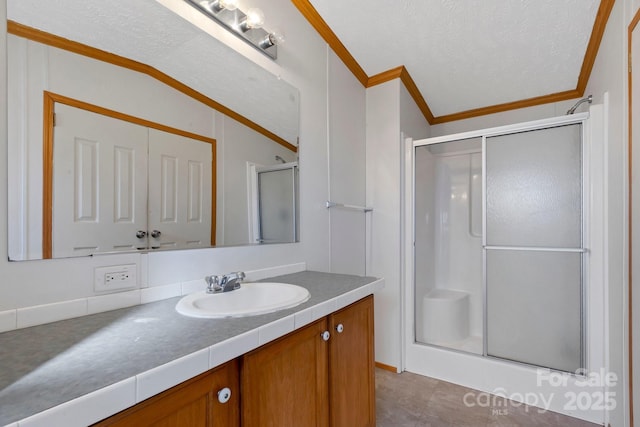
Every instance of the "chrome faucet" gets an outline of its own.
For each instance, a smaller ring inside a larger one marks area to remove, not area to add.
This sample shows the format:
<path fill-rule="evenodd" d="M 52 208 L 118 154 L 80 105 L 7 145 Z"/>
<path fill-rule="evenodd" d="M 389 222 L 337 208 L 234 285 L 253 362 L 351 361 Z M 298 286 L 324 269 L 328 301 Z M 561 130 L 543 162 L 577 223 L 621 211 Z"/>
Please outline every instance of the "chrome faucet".
<path fill-rule="evenodd" d="M 244 272 L 236 272 L 223 275 L 213 275 L 204 277 L 207 284 L 206 293 L 216 293 L 227 292 L 235 290 L 240 288 L 242 280 L 246 277 Z"/>

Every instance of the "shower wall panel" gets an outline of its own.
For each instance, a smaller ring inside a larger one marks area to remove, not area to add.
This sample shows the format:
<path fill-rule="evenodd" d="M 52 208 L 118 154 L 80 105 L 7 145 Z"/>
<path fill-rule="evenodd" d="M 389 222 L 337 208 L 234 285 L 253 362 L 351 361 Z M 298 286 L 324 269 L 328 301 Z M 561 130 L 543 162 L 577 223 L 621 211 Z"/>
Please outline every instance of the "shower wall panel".
<path fill-rule="evenodd" d="M 477 159 L 475 174 L 472 167 L 473 159 L 479 157 L 479 153 L 466 153 L 442 156 L 438 158 L 437 178 L 438 188 L 436 211 L 439 221 L 436 225 L 436 288 L 458 290 L 470 293 L 470 334 L 476 336 L 482 336 L 482 262 L 481 229 L 473 231 L 473 224 L 481 223 L 481 197 L 473 197 L 471 181 L 474 174 L 480 176 L 475 180 L 480 180 L 481 173 Z"/>

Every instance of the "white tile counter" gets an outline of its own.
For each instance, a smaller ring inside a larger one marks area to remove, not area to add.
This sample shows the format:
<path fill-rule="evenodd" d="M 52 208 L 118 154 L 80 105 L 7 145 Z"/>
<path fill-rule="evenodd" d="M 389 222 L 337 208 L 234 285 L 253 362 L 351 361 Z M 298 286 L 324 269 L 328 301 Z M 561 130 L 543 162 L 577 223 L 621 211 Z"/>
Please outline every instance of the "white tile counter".
<path fill-rule="evenodd" d="M 296 284 L 307 288 L 312 296 L 308 301 L 296 307 L 264 315 L 231 319 L 204 319 L 185 317 L 175 312 L 176 298 L 13 331 L 0 334 L 0 425 L 24 427 L 84 426 L 96 422 L 312 322 L 352 303 L 383 287 L 383 279 L 307 271 L 264 280 Z"/>

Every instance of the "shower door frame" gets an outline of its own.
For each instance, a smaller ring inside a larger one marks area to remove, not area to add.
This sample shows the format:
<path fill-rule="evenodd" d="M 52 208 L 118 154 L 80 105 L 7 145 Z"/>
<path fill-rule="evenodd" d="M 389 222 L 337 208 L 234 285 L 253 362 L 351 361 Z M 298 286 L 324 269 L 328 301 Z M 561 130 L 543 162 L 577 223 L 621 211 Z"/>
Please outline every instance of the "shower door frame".
<path fill-rule="evenodd" d="M 606 183 L 605 113 L 606 105 L 591 105 L 590 113 L 583 113 L 418 140 L 406 139 L 404 146 L 404 166 L 404 227 L 402 235 L 406 256 L 403 263 L 404 293 L 403 359 L 401 369 L 486 391 L 514 384 L 522 384 L 535 378 L 538 369 L 545 369 L 528 364 L 450 349 L 444 347 L 416 342 L 415 309 L 415 270 L 414 266 L 415 228 L 415 187 L 414 176 L 416 147 L 452 141 L 486 137 L 581 123 L 583 139 L 583 247 L 590 248 L 583 257 L 583 310 L 582 314 L 585 366 L 587 370 L 595 370 L 606 366 L 606 358 L 596 350 L 605 348 L 606 337 L 606 296 L 604 219 L 606 215 L 604 190 Z M 578 379 L 577 375 L 570 375 L 573 379 L 562 390 L 573 390 Z M 541 391 L 558 394 L 559 389 L 546 389 L 542 386 Z M 486 314 L 483 319 L 483 341 L 486 336 Z M 460 364 L 466 364 L 470 369 L 459 369 Z M 591 249 L 598 255 L 594 263 Z M 552 409 L 562 413 L 562 406 Z M 483 293 L 487 289 L 483 279 Z"/>

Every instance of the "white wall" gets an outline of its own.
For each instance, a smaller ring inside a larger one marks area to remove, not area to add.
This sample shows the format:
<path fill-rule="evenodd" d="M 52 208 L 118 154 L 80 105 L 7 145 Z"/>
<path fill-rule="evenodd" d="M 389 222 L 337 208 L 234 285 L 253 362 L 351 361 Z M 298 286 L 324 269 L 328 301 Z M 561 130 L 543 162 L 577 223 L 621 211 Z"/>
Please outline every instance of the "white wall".
<path fill-rule="evenodd" d="M 608 260 L 606 272 L 608 300 L 608 332 L 609 348 L 605 350 L 605 356 L 608 361 L 609 370 L 617 375 L 620 380 L 611 391 L 616 393 L 617 401 L 617 408 L 609 413 L 609 421 L 612 426 L 628 425 L 627 376 L 627 333 L 628 329 L 627 296 L 628 265 L 627 236 L 628 225 L 627 194 L 627 105 L 626 82 L 627 69 L 626 52 L 626 40 L 627 26 L 630 20 L 626 11 L 630 1 L 615 2 L 587 88 L 587 93 L 593 93 L 595 103 L 605 103 L 608 95 L 608 131 L 605 155 L 607 171 L 606 195 L 605 202 L 608 210 L 608 214 L 605 225 L 607 240 L 605 249 Z"/>
<path fill-rule="evenodd" d="M 333 202 L 359 206 L 366 205 L 365 182 L 366 177 L 365 162 L 366 155 L 365 132 L 366 90 L 332 50 L 328 50 L 329 75 L 328 79 L 329 131 L 329 200 Z M 365 271 L 366 217 L 372 214 L 361 211 L 332 208 L 330 212 L 331 228 L 331 272 L 364 275 Z"/>
<path fill-rule="evenodd" d="M 398 79 L 367 89 L 366 98 L 367 109 L 366 114 L 366 157 L 367 179 L 366 204 L 374 209 L 370 219 L 371 240 L 367 262 L 367 274 L 385 278 L 385 288 L 375 294 L 375 343 L 376 361 L 395 367 L 400 367 L 401 342 L 399 338 L 400 332 L 400 236 L 400 151 L 399 83 Z"/>
<path fill-rule="evenodd" d="M 429 126 L 399 79 L 397 79 L 367 89 L 366 100 L 367 107 L 366 118 L 367 125 L 366 130 L 367 205 L 374 209 L 370 219 L 371 242 L 368 248 L 367 263 L 367 274 L 385 278 L 385 288 L 375 294 L 376 361 L 400 369 L 402 346 L 401 328 L 402 310 L 401 304 L 404 284 L 401 270 L 404 254 L 401 237 L 403 233 L 402 220 L 405 214 L 402 193 L 402 158 L 404 143 L 401 139 L 401 133 L 417 139 L 429 137 Z"/>
<path fill-rule="evenodd" d="M 629 143 L 632 147 L 632 169 L 630 173 L 632 177 L 632 209 L 633 217 L 631 238 L 632 240 L 631 257 L 630 261 L 632 270 L 631 275 L 633 280 L 629 285 L 633 288 L 632 299 L 633 312 L 631 317 L 633 326 L 632 338 L 633 370 L 632 380 L 633 384 L 633 411 L 635 420 L 640 417 L 640 290 L 640 224 L 638 220 L 640 216 L 640 148 L 640 101 L 640 55 L 633 55 L 631 59 L 632 63 L 632 82 L 631 109 L 633 115 L 630 119 L 632 123 L 631 135 L 632 139 Z M 632 37 L 632 51 L 637 52 L 640 47 L 640 26 L 636 25 Z M 635 0 L 627 16 L 631 17 L 640 11 L 640 0 Z"/>
<path fill-rule="evenodd" d="M 287 36 L 287 43 L 279 49 L 279 60 L 274 63 L 233 37 L 226 41 L 250 59 L 266 68 L 300 89 L 300 149 L 301 243 L 277 245 L 222 248 L 155 253 L 147 255 L 108 255 L 83 258 L 20 262 L 8 262 L 6 245 L 0 245 L 0 311 L 85 297 L 93 295 L 93 271 L 95 266 L 128 263 L 136 263 L 140 268 L 140 284 L 150 286 L 175 283 L 201 279 L 204 275 L 242 269 L 248 270 L 305 261 L 309 269 L 330 271 L 330 237 L 329 214 L 324 205 L 329 193 L 328 176 L 327 123 L 328 119 L 327 94 L 327 65 L 326 44 L 288 0 L 272 0 L 263 5 L 271 25 L 281 27 Z M 2 64 L 0 68 L 0 96 L 6 101 L 6 1 L 0 2 L 0 53 Z M 7 241 L 7 180 L 5 175 L 0 179 L 0 241 Z M 0 169 L 7 169 L 7 139 L 6 112 L 0 115 Z M 349 143 L 336 129 L 335 144 Z M 7 104 L 3 101 L 3 112 Z"/>
<path fill-rule="evenodd" d="M 399 84 L 399 100 L 400 130 L 404 135 L 406 137 L 410 137 L 414 139 L 423 139 L 432 136 L 432 129 L 415 103 L 415 102 L 404 85 L 405 84 Z"/>
<path fill-rule="evenodd" d="M 594 100 L 601 103 L 607 92 L 609 104 L 607 146 L 606 156 L 608 169 L 607 174 L 608 178 L 606 203 L 609 213 L 606 226 L 608 238 L 607 248 L 609 263 L 607 271 L 609 321 L 608 319 L 609 347 L 606 356 L 609 361 L 609 369 L 621 379 L 612 390 L 618 397 L 618 408 L 610 413 L 610 421 L 613 426 L 628 425 L 629 419 L 629 403 L 625 397 L 628 388 L 627 375 L 628 353 L 627 338 L 628 326 L 627 297 L 628 265 L 627 238 L 628 234 L 627 199 L 627 96 L 626 79 L 627 75 L 626 40 L 627 27 L 634 13 L 630 9 L 631 1 L 615 2 L 587 89 L 594 96 Z"/>

